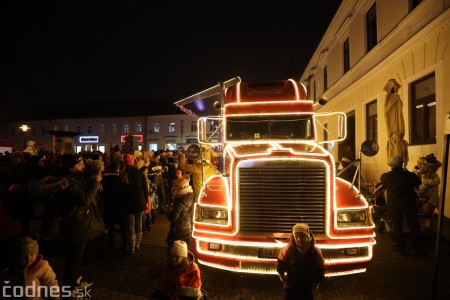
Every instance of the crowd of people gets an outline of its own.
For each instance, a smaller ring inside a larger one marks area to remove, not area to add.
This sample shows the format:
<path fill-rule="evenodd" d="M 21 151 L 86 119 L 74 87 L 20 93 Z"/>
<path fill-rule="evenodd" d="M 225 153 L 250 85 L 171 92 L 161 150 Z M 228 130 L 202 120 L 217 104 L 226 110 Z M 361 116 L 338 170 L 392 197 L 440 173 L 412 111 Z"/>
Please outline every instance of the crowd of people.
<path fill-rule="evenodd" d="M 100 237 L 107 237 L 113 246 L 115 237 L 118 232 L 122 238 L 123 252 L 128 256 L 140 251 L 143 233 L 149 231 L 160 215 L 166 215 L 171 225 L 166 241 L 168 246 L 168 258 L 173 259 L 174 255 L 190 260 L 189 264 L 183 263 L 183 270 L 195 263 L 192 253 L 186 254 L 184 250 L 191 242 L 194 196 L 192 181 L 195 174 L 184 172 L 194 162 L 187 160 L 182 150 L 174 152 L 161 150 L 156 152 L 143 150 L 127 153 L 115 147 L 108 156 L 99 152 L 89 152 L 74 154 L 58 151 L 54 154 L 20 151 L 0 156 L 0 250 L 2 278 L 8 279 L 15 271 L 20 270 L 24 277 L 20 280 L 6 280 L 11 284 L 19 284 L 23 285 L 36 280 L 28 278 L 30 273 L 22 270 L 46 264 L 48 276 L 36 279 L 42 285 L 55 286 L 56 277 L 49 264 L 37 251 L 38 245 L 54 239 L 64 240 L 65 250 L 65 260 L 61 284 L 70 288 L 73 295 L 77 296 L 77 290 L 92 285 L 90 281 L 79 274 L 79 269 L 86 246 L 91 240 Z M 45 209 L 39 233 L 32 231 L 30 227 L 38 202 Z M 194 288 L 200 288 L 201 282 L 199 277 Z M 178 163 L 181 156 L 184 160 L 182 166 Z"/>

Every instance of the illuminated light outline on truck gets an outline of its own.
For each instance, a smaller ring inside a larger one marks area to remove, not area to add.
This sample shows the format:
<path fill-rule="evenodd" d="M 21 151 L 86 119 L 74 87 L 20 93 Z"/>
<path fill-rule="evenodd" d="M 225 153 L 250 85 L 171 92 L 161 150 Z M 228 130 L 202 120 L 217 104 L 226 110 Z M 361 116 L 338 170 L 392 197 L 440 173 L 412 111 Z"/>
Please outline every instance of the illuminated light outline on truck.
<path fill-rule="evenodd" d="M 331 277 L 338 276 L 349 275 L 358 273 L 362 273 L 366 272 L 367 269 L 366 268 L 362 268 L 360 269 L 356 269 L 349 271 L 333 272 L 325 274 L 325 277 Z"/>
<path fill-rule="evenodd" d="M 276 262 L 277 258 L 259 258 L 258 256 L 250 255 L 238 255 L 226 254 L 218 252 L 208 251 L 202 250 L 199 245 L 199 241 L 197 241 L 196 248 L 197 252 L 211 257 L 223 258 L 227 258 L 232 259 L 238 261 L 250 261 L 258 263 Z M 347 264 L 362 263 L 367 262 L 372 260 L 373 256 L 373 247 L 369 244 L 358 248 L 367 248 L 368 252 L 367 256 L 358 257 L 358 258 L 351 257 L 335 259 L 331 259 L 324 257 L 324 264 L 327 266 L 333 266 L 343 264 Z M 346 247 L 349 248 L 356 248 L 354 247 Z M 249 247 L 254 245 L 248 245 Z M 276 247 L 270 247 L 273 248 L 278 248 Z M 228 266 L 224 264 L 223 266 Z"/>
<path fill-rule="evenodd" d="M 334 222 L 334 230 L 347 230 L 368 229 L 376 227 L 373 223 L 369 226 L 357 226 L 341 228 L 337 226 L 337 215 L 338 211 L 368 209 L 368 204 L 361 206 L 349 208 L 336 208 L 336 201 L 333 202 L 335 215 Z M 370 235 L 356 235 L 341 237 L 342 236 L 331 235 L 329 223 L 329 211 L 327 208 L 326 213 L 326 234 L 331 240 L 335 239 L 336 240 L 367 238 L 372 238 L 376 236 L 374 232 Z M 195 232 L 211 234 L 216 234 L 224 236 L 235 236 L 238 232 L 240 227 L 239 220 L 239 206 L 236 204 L 236 224 L 235 231 L 230 233 L 196 229 L 192 235 L 195 238 L 199 237 L 195 233 Z M 213 207 L 226 208 L 230 217 L 231 213 L 232 205 L 232 199 L 230 196 L 230 188 L 227 180 L 224 180 L 226 194 L 227 206 L 219 206 L 203 204 L 202 197 L 200 196 L 197 203 L 206 206 Z M 261 153 L 250 155 L 238 155 L 231 146 L 227 145 L 224 152 L 231 152 L 231 163 L 233 166 L 235 158 L 243 157 L 260 156 Z M 284 150 L 289 151 L 293 154 L 298 154 L 290 148 L 285 148 L 276 143 L 270 143 L 273 148 L 269 148 L 267 152 L 271 152 L 274 150 Z M 210 226 L 221 228 L 225 228 L 231 226 L 231 217 L 226 225 L 221 224 L 207 223 Z M 285 160 L 294 160 L 317 161 L 316 159 L 298 158 L 285 158 Z M 255 160 L 281 160 L 278 158 L 262 158 L 260 159 L 252 159 Z M 328 196 L 327 204 L 329 205 L 330 199 L 330 194 L 331 185 L 327 185 L 330 187 L 327 192 Z M 236 182 L 236 200 L 238 192 L 239 182 Z M 325 165 L 328 172 L 329 172 L 329 165 L 324 162 L 326 161 L 320 161 Z M 194 220 L 194 224 L 206 224 L 203 222 L 199 222 Z M 203 185 L 200 195 L 201 195 L 205 187 Z M 336 192 L 334 188 L 333 190 L 336 198 Z M 219 177 L 219 175 L 214 175 L 214 177 Z M 236 175 L 236 180 L 240 177 Z M 320 145 L 316 145 L 314 146 L 321 147 Z M 303 153 L 297 153 L 300 154 L 306 155 Z M 230 171 L 233 175 L 233 170 Z M 210 181 L 213 177 L 207 180 Z M 328 155 L 322 155 L 325 157 Z"/>
<path fill-rule="evenodd" d="M 297 82 L 296 82 L 292 79 L 288 79 L 287 81 L 292 83 L 292 85 L 295 91 L 295 98 L 298 99 L 300 98 L 300 96 Z M 241 101 L 241 83 L 243 82 L 239 82 L 235 85 L 236 89 L 237 99 L 237 103 L 240 103 Z M 306 88 L 303 84 L 299 84 L 302 86 L 305 96 L 307 93 Z M 299 101 L 301 101 L 300 100 L 296 100 Z"/>
<path fill-rule="evenodd" d="M 199 263 L 203 264 L 204 265 L 219 269 L 231 271 L 239 273 L 244 273 L 263 274 L 270 274 L 274 275 L 279 274 L 275 271 L 269 272 L 263 272 L 260 270 L 255 269 L 253 270 L 237 268 L 229 267 L 224 265 L 212 263 L 207 262 L 200 259 L 198 259 Z"/>
<path fill-rule="evenodd" d="M 276 143 L 276 142 L 281 143 L 297 143 L 297 140 L 292 140 L 284 138 L 278 140 L 272 139 L 251 139 L 247 141 L 243 140 L 238 140 L 234 141 L 227 138 L 228 134 L 226 125 L 224 126 L 224 142 L 226 142 L 227 146 L 231 144 L 239 144 L 243 145 L 247 144 Z M 229 114 L 224 117 L 224 123 L 227 124 L 227 117 L 240 116 L 238 117 L 245 116 L 269 116 L 284 115 L 282 116 L 291 115 L 299 115 L 297 116 L 306 115 L 310 115 L 314 124 L 314 119 L 312 114 L 307 112 L 306 113 L 302 112 L 281 112 L 279 113 L 263 113 L 257 114 L 259 113 L 237 114 Z M 301 143 L 317 145 L 317 136 L 318 135 L 314 134 L 315 139 L 304 139 L 298 140 Z M 265 102 L 251 102 L 246 104 L 246 106 L 251 106 L 251 104 L 260 104 Z M 287 102 L 288 103 L 292 103 L 292 100 L 287 100 L 285 101 L 279 101 L 279 103 Z M 228 105 L 232 104 L 226 104 L 225 107 Z M 308 102 L 304 100 L 300 101 Z M 315 131 L 315 126 L 313 126 L 313 127 Z"/>
<path fill-rule="evenodd" d="M 372 260 L 373 256 L 373 246 L 376 242 L 372 243 L 346 244 L 339 245 L 338 247 L 325 246 L 317 244 L 315 245 L 321 249 L 330 249 L 361 248 L 367 248 L 368 254 L 362 257 L 349 257 L 345 258 L 331 259 L 324 257 L 324 264 L 327 266 L 333 266 L 343 264 L 365 263 Z M 259 258 L 258 256 L 250 255 L 234 255 L 220 252 L 208 251 L 201 249 L 199 240 L 196 240 L 196 250 L 200 253 L 212 257 L 234 259 L 239 262 L 271 263 L 275 266 L 276 259 L 270 258 Z M 216 240 L 218 244 L 223 244 L 239 246 L 255 247 L 263 247 L 268 243 L 233 242 Z M 352 274 L 366 271 L 366 268 L 362 269 L 358 269 L 341 272 L 331 272 L 326 274 L 326 276 L 335 276 L 339 274 Z M 233 268 L 225 264 L 212 264 L 215 265 L 221 269 L 238 271 L 239 272 L 248 272 L 248 269 L 237 268 Z M 279 242 L 279 244 L 270 244 L 268 248 L 281 248 L 288 244 Z M 215 243 L 216 239 L 202 239 L 202 243 Z M 262 268 L 256 273 L 277 274 L 276 273 L 267 272 Z M 200 263 L 207 265 L 211 264 L 200 259 L 199 260 Z"/>
<path fill-rule="evenodd" d="M 235 236 L 239 231 L 240 226 L 239 221 L 239 206 L 236 202 L 236 209 L 235 217 L 236 223 L 235 230 L 229 233 L 212 231 L 208 230 L 200 230 L 196 228 L 193 232 L 192 236 L 197 237 L 194 232 L 199 232 L 211 234 L 216 234 L 224 236 Z M 329 216 L 330 194 L 331 185 L 327 179 L 326 185 L 328 188 L 326 192 L 327 200 L 325 214 L 325 223 L 326 233 L 328 237 L 330 235 L 329 224 Z M 296 161 L 311 161 L 318 162 L 322 163 L 327 171 L 330 172 L 329 166 L 325 161 L 316 159 L 302 158 L 283 158 L 283 160 Z M 230 194 L 230 189 L 226 180 L 225 179 L 226 188 L 227 204 L 229 216 L 230 214 L 233 199 Z M 279 161 L 281 158 L 260 158 L 258 159 L 252 158 L 247 160 L 262 161 L 269 161 L 267 160 Z M 229 227 L 231 219 L 229 219 L 227 225 L 216 224 L 210 223 L 206 223 L 210 226 L 217 226 L 220 228 Z M 198 201 L 199 205 L 215 207 L 212 205 L 202 204 L 201 196 L 204 189 L 204 187 L 202 187 Z M 231 155 L 231 165 L 234 165 L 234 159 L 240 157 L 235 151 L 230 151 L 235 155 Z M 270 143 L 273 147 L 271 150 L 269 147 L 268 151 L 276 150 L 282 148 L 275 143 Z M 239 190 L 239 181 L 235 182 L 236 186 L 236 192 L 235 199 L 239 199 L 237 197 Z M 260 156 L 261 152 L 257 154 L 249 155 L 244 155 L 247 157 L 256 156 Z M 195 215 L 194 218 L 194 224 L 205 224 L 205 222 L 201 222 L 195 221 Z M 230 178 L 233 178 L 234 170 L 230 170 Z M 248 161 L 246 160 L 237 163 L 236 169 L 238 169 L 239 164 Z M 227 147 L 224 152 L 228 151 L 232 148 L 227 145 Z M 239 176 L 236 174 L 235 180 L 239 180 Z M 293 154 L 297 154 L 293 151 L 289 151 Z M 212 179 L 210 178 L 207 182 Z M 325 157 L 327 155 L 322 155 Z"/>
<path fill-rule="evenodd" d="M 262 272 L 258 270 L 253 270 L 245 269 L 245 270 L 238 268 L 226 267 L 222 265 L 206 262 L 200 259 L 198 259 L 199 262 L 204 265 L 224 270 L 231 271 L 239 273 L 246 273 L 261 274 Z M 326 273 L 324 277 L 328 277 L 341 276 L 367 272 L 366 271 L 366 268 L 359 268 L 361 269 L 357 269 L 346 271 L 334 272 Z M 264 272 L 264 274 L 274 275 L 278 275 L 279 274 L 275 271 L 271 271 L 273 272 Z"/>
<path fill-rule="evenodd" d="M 237 268 L 230 267 L 226 265 L 217 264 L 204 261 L 205 260 L 198 259 L 199 263 L 203 265 L 209 266 L 214 268 L 241 273 L 265 274 L 272 275 L 278 275 L 278 273 L 274 267 L 274 271 L 265 271 L 262 267 L 261 270 L 255 269 L 249 270 L 251 269 L 244 269 L 236 267 Z M 354 269 L 346 271 L 333 272 L 325 273 L 325 277 L 330 277 L 348 275 L 367 272 L 367 268 L 361 268 L 359 269 Z"/>
<path fill-rule="evenodd" d="M 231 178 L 235 180 L 235 187 L 236 185 L 235 194 L 236 201 L 238 198 L 240 186 L 239 181 L 239 165 L 248 161 L 248 160 L 257 161 L 277 161 L 281 160 L 281 159 L 276 157 L 270 158 L 265 157 L 263 158 L 254 158 L 246 160 L 239 161 L 236 166 L 236 168 L 231 169 Z M 327 178 L 326 186 L 328 187 L 326 191 L 325 216 L 325 223 L 326 233 L 329 237 L 329 211 L 331 192 L 330 193 L 331 185 L 329 181 L 329 175 Z M 326 170 L 329 172 L 329 165 L 325 161 L 321 160 L 305 158 L 281 158 L 282 160 L 291 161 L 309 161 L 318 162 L 324 165 Z M 236 231 L 239 231 L 240 225 L 240 220 L 239 216 L 240 210 L 240 203 L 236 202 Z M 232 165 L 234 165 L 234 159 L 233 157 Z M 236 174 L 234 177 L 233 174 L 236 170 Z"/>

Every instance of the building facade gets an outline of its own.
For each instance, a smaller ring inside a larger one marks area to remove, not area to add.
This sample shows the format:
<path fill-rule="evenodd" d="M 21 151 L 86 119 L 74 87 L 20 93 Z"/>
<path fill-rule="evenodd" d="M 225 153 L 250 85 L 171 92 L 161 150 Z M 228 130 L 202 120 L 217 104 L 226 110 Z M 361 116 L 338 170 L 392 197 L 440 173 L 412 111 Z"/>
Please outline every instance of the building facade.
<path fill-rule="evenodd" d="M 404 120 L 403 144 L 407 145 L 407 168 L 412 171 L 419 157 L 432 153 L 442 162 L 445 158 L 445 141 L 444 123 L 450 110 L 450 23 L 450 0 L 343 0 L 337 12 L 309 62 L 300 79 L 307 87 L 311 99 L 318 100 L 322 98 L 329 100 L 325 106 L 318 106 L 318 112 L 337 111 L 345 111 L 348 118 L 348 138 L 338 147 L 331 147 L 336 159 L 341 159 L 345 147 L 350 146 L 353 150 L 356 158 L 360 158 L 362 173 L 367 181 L 379 180 L 381 174 L 389 170 L 387 163 L 389 158 L 388 145 L 393 136 L 387 111 L 389 104 L 387 97 L 394 93 L 398 96 L 402 105 L 398 110 Z M 375 141 L 379 146 L 379 154 L 369 157 L 361 154 L 360 145 L 367 140 Z M 445 209 L 445 215 L 450 217 L 450 204 Z M 445 198 L 449 199 L 450 194 L 447 189 Z M 442 167 L 439 175 L 443 178 Z"/>
<path fill-rule="evenodd" d="M 135 137 L 135 144 L 136 150 L 147 149 L 154 151 L 164 149 L 174 150 L 197 142 L 196 119 L 186 114 L 138 116 L 110 118 L 85 118 L 69 119 L 39 120 L 23 122 L 7 122 L 6 127 L 6 134 L 5 139 L 12 142 L 14 150 L 23 150 L 29 140 L 36 141 L 37 148 L 43 151 L 56 151 L 57 147 L 64 146 L 67 151 L 73 151 L 77 153 L 83 151 L 100 151 L 108 154 L 117 144 L 121 150 L 125 145 L 125 137 L 131 135 Z"/>

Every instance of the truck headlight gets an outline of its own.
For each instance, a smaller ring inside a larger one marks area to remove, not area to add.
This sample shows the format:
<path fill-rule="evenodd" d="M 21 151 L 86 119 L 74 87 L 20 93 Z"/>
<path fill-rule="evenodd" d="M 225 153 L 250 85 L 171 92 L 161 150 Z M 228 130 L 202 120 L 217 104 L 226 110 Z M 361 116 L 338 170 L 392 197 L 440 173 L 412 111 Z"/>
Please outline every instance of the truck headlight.
<path fill-rule="evenodd" d="M 363 225 L 367 224 L 367 212 L 358 210 L 359 211 L 339 211 L 337 214 L 337 219 L 338 225 L 342 226 L 343 227 L 347 227 L 355 225 Z"/>
<path fill-rule="evenodd" d="M 198 207 L 198 221 L 207 223 L 222 224 L 227 224 L 228 222 L 228 210 L 224 208 L 211 207 L 205 206 L 200 206 L 202 207 Z"/>

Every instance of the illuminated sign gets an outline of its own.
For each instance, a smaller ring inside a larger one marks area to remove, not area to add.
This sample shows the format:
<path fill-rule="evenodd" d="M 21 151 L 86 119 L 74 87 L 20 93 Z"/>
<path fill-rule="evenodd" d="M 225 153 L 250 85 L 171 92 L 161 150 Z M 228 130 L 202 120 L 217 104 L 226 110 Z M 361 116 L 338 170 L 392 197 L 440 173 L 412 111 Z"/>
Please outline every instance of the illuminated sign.
<path fill-rule="evenodd" d="M 132 134 L 133 138 L 137 138 L 137 141 L 140 143 L 144 142 L 143 141 L 143 135 L 133 135 Z M 122 135 L 121 138 L 121 142 L 124 143 L 125 143 L 125 140 L 127 136 L 130 136 L 128 135 Z"/>
<path fill-rule="evenodd" d="M 99 141 L 99 137 L 97 136 L 80 136 L 79 138 L 79 142 L 82 143 L 98 143 Z"/>

